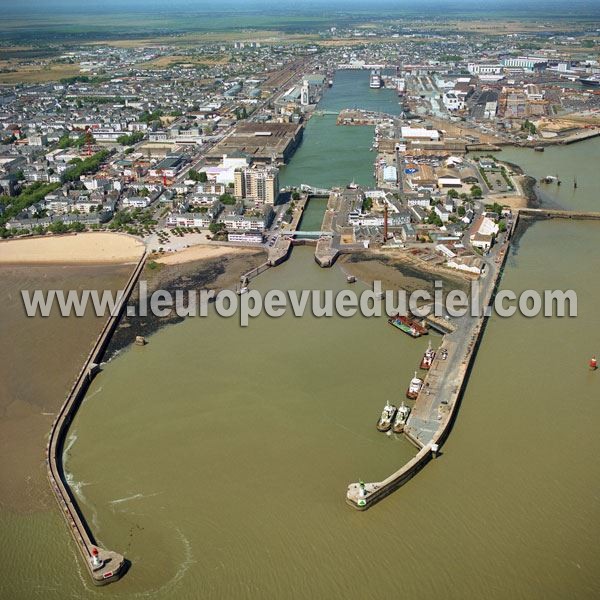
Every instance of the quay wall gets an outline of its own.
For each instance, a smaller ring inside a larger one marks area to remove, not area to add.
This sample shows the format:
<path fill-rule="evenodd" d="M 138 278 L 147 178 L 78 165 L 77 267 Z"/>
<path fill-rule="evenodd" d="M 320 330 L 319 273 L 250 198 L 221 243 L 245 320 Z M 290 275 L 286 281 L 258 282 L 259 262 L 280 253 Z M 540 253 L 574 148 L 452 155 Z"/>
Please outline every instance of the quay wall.
<path fill-rule="evenodd" d="M 92 533 L 65 478 L 62 459 L 64 444 L 70 426 L 93 378 L 99 369 L 99 364 L 123 312 L 129 297 L 143 269 L 146 259 L 145 253 L 136 265 L 125 287 L 118 309 L 107 320 L 96 340 L 52 425 L 46 452 L 47 472 L 50 483 L 64 518 L 95 584 L 101 585 L 117 579 L 127 570 L 128 562 L 121 554 L 97 547 Z M 95 550 L 101 563 L 102 567 L 92 567 L 92 560 Z"/>

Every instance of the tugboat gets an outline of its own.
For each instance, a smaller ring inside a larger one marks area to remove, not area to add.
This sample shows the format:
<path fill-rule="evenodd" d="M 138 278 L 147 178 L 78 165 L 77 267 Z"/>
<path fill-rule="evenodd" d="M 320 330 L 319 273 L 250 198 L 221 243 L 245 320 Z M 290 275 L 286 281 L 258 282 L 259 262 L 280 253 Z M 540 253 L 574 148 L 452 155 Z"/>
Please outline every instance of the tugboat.
<path fill-rule="evenodd" d="M 388 323 L 410 335 L 414 338 L 429 334 L 428 333 L 427 329 L 421 325 L 414 319 L 399 315 L 388 318 Z"/>
<path fill-rule="evenodd" d="M 589 362 L 589 366 L 592 371 L 595 371 L 597 368 L 597 360 L 595 356 L 592 356 L 592 357 Z"/>
<path fill-rule="evenodd" d="M 417 398 L 419 392 L 423 384 L 423 380 L 417 377 L 417 373 L 415 371 L 414 376 L 411 380 L 408 388 L 406 393 L 406 397 L 413 400 Z"/>
<path fill-rule="evenodd" d="M 428 347 L 423 356 L 422 360 L 420 364 L 420 369 L 425 370 L 429 370 L 434 359 L 437 353 L 431 348 L 431 343 L 429 343 Z"/>
<path fill-rule="evenodd" d="M 405 427 L 408 418 L 410 414 L 410 408 L 404 404 L 404 401 L 398 409 L 395 420 L 393 426 L 393 433 L 402 433 Z"/>
<path fill-rule="evenodd" d="M 377 423 L 377 429 L 381 432 L 386 432 L 390 430 L 392 426 L 393 421 L 397 411 L 396 407 L 387 402 L 383 410 L 380 418 Z"/>

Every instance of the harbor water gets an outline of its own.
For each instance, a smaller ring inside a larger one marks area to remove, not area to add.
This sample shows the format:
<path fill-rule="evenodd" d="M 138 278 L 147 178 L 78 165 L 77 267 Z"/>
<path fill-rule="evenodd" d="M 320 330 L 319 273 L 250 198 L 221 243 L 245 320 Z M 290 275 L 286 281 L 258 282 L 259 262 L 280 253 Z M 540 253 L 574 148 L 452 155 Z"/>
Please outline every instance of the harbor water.
<path fill-rule="evenodd" d="M 491 318 L 453 431 L 440 457 L 399 490 L 365 513 L 354 511 L 344 503 L 346 485 L 353 481 L 382 479 L 416 452 L 404 439 L 376 432 L 375 423 L 386 400 L 399 404 L 428 340 L 414 340 L 387 325 L 384 318 L 257 317 L 247 328 L 213 314 L 168 327 L 153 335 L 145 347 L 133 346 L 112 360 L 95 380 L 71 429 L 65 457 L 66 470 L 85 514 L 100 544 L 125 554 L 133 563 L 128 575 L 107 590 L 92 587 L 56 507 L 28 514 L 0 511 L 2 537 L 16 541 L 0 555 L 9 577 L 0 582 L 0 597 L 15 598 L 156 598 L 403 598 L 586 599 L 600 596 L 598 533 L 600 457 L 593 444 L 600 415 L 600 375 L 586 368 L 591 353 L 599 353 L 598 279 L 589 275 L 599 269 L 598 223 L 547 221 L 531 225 L 512 249 L 501 287 L 513 289 L 575 289 L 578 294 L 578 318 Z M 338 137 L 336 162 L 307 130 L 303 144 L 286 169 L 287 180 L 327 186 L 361 179 L 354 160 L 375 160 L 369 149 L 372 128 L 336 126 L 329 116 L 315 117 L 309 123 L 321 137 Z M 252 281 L 256 289 L 341 289 L 347 284 L 340 268 L 321 269 L 314 263 L 312 247 L 297 247 L 287 262 Z M 341 107 L 368 107 L 373 94 L 394 92 L 369 90 L 367 73 L 342 72 L 323 100 Z M 596 167 L 575 145 L 560 149 L 564 169 L 578 157 L 578 173 L 593 173 Z M 369 144 L 358 152 L 351 142 L 356 131 L 364 131 Z M 593 202 L 594 191 L 586 185 L 577 190 L 583 202 Z M 314 164 L 329 165 L 328 170 L 308 178 Z M 549 151 L 534 157 L 542 168 Z"/>

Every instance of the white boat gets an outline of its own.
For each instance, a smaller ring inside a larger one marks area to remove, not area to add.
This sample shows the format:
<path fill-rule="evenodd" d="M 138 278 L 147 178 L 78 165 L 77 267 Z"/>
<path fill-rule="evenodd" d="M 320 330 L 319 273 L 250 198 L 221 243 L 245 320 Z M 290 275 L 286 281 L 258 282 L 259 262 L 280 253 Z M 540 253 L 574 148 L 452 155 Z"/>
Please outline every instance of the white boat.
<path fill-rule="evenodd" d="M 402 433 L 407 422 L 407 420 L 410 414 L 410 407 L 406 406 L 403 402 L 397 411 L 396 417 L 394 422 L 393 429 L 394 433 Z"/>
<path fill-rule="evenodd" d="M 431 366 L 436 355 L 436 352 L 432 348 L 429 342 L 428 347 L 423 356 L 422 360 L 420 364 L 420 368 L 424 370 L 429 370 Z"/>
<path fill-rule="evenodd" d="M 406 394 L 407 398 L 412 399 L 416 399 L 421 388 L 423 384 L 423 380 L 417 377 L 417 373 L 415 371 L 414 376 L 411 380 L 408 388 Z"/>
<path fill-rule="evenodd" d="M 381 88 L 383 84 L 381 76 L 379 71 L 374 69 L 371 73 L 370 80 L 370 88 L 375 89 L 379 89 Z"/>
<path fill-rule="evenodd" d="M 393 421 L 397 411 L 396 407 L 387 402 L 383 410 L 380 418 L 377 424 L 377 429 L 382 432 L 390 431 Z"/>

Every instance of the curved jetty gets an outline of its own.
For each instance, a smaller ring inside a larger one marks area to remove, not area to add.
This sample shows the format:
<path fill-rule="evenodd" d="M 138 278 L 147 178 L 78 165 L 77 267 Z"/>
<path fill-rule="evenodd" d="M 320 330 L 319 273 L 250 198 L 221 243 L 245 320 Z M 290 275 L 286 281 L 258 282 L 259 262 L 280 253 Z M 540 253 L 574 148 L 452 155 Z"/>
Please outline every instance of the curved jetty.
<path fill-rule="evenodd" d="M 434 355 L 402 434 L 419 449 L 416 456 L 384 480 L 370 483 L 361 482 L 349 484 L 346 495 L 346 503 L 359 510 L 365 510 L 398 488 L 415 475 L 433 457 L 437 456 L 439 449 L 450 432 L 489 313 L 485 310 L 480 316 L 465 315 L 459 323 L 455 322 L 456 327 L 444 336 L 442 344 Z M 492 304 L 508 253 L 510 237 L 516 228 L 518 220 L 518 214 L 504 241 L 487 262 L 487 271 L 481 282 L 480 297 L 485 308 Z"/>
<path fill-rule="evenodd" d="M 110 316 L 99 335 L 76 380 L 52 425 L 46 452 L 47 469 L 49 480 L 69 529 L 80 551 L 94 583 L 98 585 L 104 585 L 121 577 L 127 569 L 128 561 L 119 553 L 98 547 L 72 492 L 69 488 L 65 478 L 62 460 L 64 444 L 70 425 L 83 399 L 88 386 L 99 369 L 99 363 L 118 323 L 127 301 L 145 263 L 145 253 L 137 264 L 127 284 L 117 310 Z"/>

